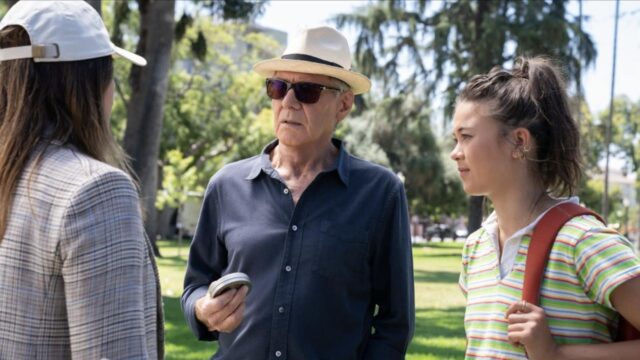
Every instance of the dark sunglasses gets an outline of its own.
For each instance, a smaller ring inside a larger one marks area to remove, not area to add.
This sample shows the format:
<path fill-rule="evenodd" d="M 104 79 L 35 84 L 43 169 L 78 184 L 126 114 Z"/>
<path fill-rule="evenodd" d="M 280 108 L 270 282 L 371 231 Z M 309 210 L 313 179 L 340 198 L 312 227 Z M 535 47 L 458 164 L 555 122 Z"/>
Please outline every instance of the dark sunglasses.
<path fill-rule="evenodd" d="M 284 80 L 272 79 L 266 79 L 266 90 L 267 94 L 271 99 L 280 100 L 284 98 L 289 90 L 293 88 L 296 99 L 302 103 L 311 104 L 316 103 L 319 99 L 323 90 L 332 90 L 342 92 L 342 90 L 337 88 L 327 86 L 319 84 L 307 82 L 290 83 Z"/>

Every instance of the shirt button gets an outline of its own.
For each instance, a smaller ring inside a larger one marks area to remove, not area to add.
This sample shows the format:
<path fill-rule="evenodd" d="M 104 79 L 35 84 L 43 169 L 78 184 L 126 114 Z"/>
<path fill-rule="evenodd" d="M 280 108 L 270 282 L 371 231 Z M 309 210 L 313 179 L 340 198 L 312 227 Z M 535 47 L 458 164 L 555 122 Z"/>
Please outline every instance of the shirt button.
<path fill-rule="evenodd" d="M 294 232 L 297 231 L 298 228 L 295 224 L 294 226 L 293 224 L 292 229 Z"/>
<path fill-rule="evenodd" d="M 285 270 L 286 272 L 290 272 L 292 269 L 292 267 L 288 265 L 286 267 L 285 265 Z"/>
<path fill-rule="evenodd" d="M 280 313 L 284 313 L 285 312 L 285 308 L 282 306 L 281 305 L 278 309 L 279 314 Z"/>
<path fill-rule="evenodd" d="M 285 195 L 289 194 L 289 189 L 287 188 L 286 187 L 283 191 L 283 192 Z"/>
<path fill-rule="evenodd" d="M 275 354 L 275 356 L 279 358 L 279 356 L 280 358 L 282 354 L 281 351 L 276 351 Z"/>

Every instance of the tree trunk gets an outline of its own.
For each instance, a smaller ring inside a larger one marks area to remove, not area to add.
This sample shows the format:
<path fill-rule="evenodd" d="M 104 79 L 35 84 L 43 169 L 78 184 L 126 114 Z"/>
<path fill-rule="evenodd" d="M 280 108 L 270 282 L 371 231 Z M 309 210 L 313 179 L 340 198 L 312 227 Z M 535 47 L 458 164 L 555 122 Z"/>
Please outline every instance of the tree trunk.
<path fill-rule="evenodd" d="M 140 36 L 137 48 L 137 53 L 145 57 L 148 62 L 146 67 L 131 66 L 130 81 L 132 91 L 127 110 L 127 125 L 124 138 L 124 149 L 132 159 L 132 166 L 140 182 L 142 199 L 145 210 L 145 229 L 154 247 L 155 252 L 159 257 L 159 251 L 156 244 L 156 212 L 155 203 L 158 186 L 158 159 L 163 119 L 163 106 L 168 84 L 168 74 L 170 66 L 170 58 L 174 36 L 174 22 L 175 0 L 138 0 L 140 15 Z"/>
<path fill-rule="evenodd" d="M 101 1 L 103 0 L 84 0 L 88 3 L 101 15 Z"/>
<path fill-rule="evenodd" d="M 487 14 L 490 10 L 488 2 L 480 1 L 476 10 L 474 19 L 476 44 L 473 48 L 472 61 L 470 66 L 472 75 L 481 73 L 485 73 L 489 71 L 492 65 L 493 60 L 489 55 L 489 51 L 484 49 L 485 45 L 481 42 L 484 32 L 484 21 Z M 468 215 L 468 221 L 467 228 L 469 234 L 480 228 L 482 222 L 484 198 L 483 196 L 472 196 L 469 198 Z"/>
<path fill-rule="evenodd" d="M 480 228 L 482 221 L 483 216 L 483 212 L 484 196 L 471 196 L 469 199 L 468 217 L 468 221 L 467 228 L 469 234 Z"/>

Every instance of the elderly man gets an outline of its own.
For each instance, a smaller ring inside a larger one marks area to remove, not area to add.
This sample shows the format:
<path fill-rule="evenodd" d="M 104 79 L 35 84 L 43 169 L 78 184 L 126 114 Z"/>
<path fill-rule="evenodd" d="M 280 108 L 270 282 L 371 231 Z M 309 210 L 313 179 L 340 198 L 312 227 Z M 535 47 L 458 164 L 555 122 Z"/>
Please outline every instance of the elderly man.
<path fill-rule="evenodd" d="M 219 347 L 214 359 L 333 359 L 403 359 L 414 328 L 414 300 L 412 260 L 407 205 L 402 182 L 389 170 L 349 155 L 341 141 L 332 138 L 335 128 L 351 112 L 354 95 L 369 91 L 370 83 L 366 77 L 350 70 L 350 51 L 346 39 L 332 27 L 304 29 L 290 41 L 283 57 L 256 63 L 254 70 L 266 78 L 266 93 L 271 99 L 276 140 L 266 146 L 260 155 L 227 165 L 213 176 L 208 186 L 196 233 L 192 242 L 182 301 L 183 311 L 192 330 L 200 340 L 218 340 Z M 245 286 L 211 298 L 207 293 L 208 284 L 222 276 L 234 272 L 247 273 L 253 284 L 251 291 Z"/>

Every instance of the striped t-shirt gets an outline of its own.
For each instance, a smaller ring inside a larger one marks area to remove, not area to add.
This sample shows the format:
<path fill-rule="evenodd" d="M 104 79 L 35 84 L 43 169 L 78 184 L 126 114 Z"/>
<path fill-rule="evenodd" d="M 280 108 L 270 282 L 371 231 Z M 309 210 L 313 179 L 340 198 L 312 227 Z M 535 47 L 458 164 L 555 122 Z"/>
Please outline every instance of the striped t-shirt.
<path fill-rule="evenodd" d="M 560 230 L 552 249 L 541 288 L 541 305 L 545 310 L 552 335 L 558 344 L 603 343 L 611 341 L 611 335 L 617 326 L 618 317 L 610 301 L 610 295 L 617 286 L 632 278 L 640 275 L 640 262 L 628 240 L 607 228 L 593 216 L 586 215 L 573 218 Z M 465 328 L 467 340 L 466 359 L 527 359 L 524 348 L 511 345 L 507 340 L 507 321 L 504 315 L 509 305 L 521 299 L 527 250 L 531 239 L 531 231 L 524 234 L 511 272 L 501 279 L 498 258 L 491 235 L 483 227 L 469 236 L 463 250 L 460 286 L 466 297 Z"/>

